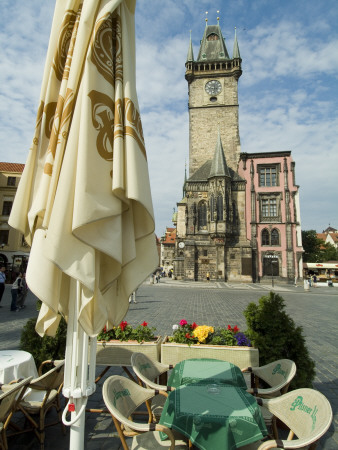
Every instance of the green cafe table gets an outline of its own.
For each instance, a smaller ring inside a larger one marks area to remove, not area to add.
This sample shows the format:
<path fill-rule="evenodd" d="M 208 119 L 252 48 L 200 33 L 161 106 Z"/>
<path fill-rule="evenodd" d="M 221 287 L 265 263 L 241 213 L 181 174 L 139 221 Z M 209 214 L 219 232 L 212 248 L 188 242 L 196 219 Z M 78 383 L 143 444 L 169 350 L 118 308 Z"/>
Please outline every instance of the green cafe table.
<path fill-rule="evenodd" d="M 176 388 L 181 385 L 193 383 L 213 383 L 230 384 L 247 390 L 247 386 L 243 375 L 239 367 L 229 362 L 215 359 L 206 359 L 189 359 L 179 362 L 172 370 L 168 381 L 168 385 Z"/>
<path fill-rule="evenodd" d="M 259 440 L 267 435 L 267 430 L 259 407 L 254 397 L 241 388 L 224 384 L 195 384 L 182 385 L 170 392 L 165 404 L 159 423 L 182 433 L 197 447 L 202 450 L 232 450 Z"/>

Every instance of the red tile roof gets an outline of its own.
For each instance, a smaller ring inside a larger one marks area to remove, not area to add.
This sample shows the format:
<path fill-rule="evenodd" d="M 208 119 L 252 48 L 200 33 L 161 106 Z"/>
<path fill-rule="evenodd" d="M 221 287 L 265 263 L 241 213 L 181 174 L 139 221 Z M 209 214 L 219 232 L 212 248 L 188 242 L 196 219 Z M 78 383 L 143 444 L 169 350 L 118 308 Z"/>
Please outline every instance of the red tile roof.
<path fill-rule="evenodd" d="M 317 233 L 317 238 L 323 240 L 325 242 L 327 235 L 326 233 Z"/>
<path fill-rule="evenodd" d="M 0 171 L 4 171 L 21 173 L 23 172 L 25 165 L 23 164 L 18 163 L 0 162 Z"/>
<path fill-rule="evenodd" d="M 162 243 L 165 244 L 174 244 L 176 239 L 176 228 L 166 228 L 165 238 L 163 239 Z"/>

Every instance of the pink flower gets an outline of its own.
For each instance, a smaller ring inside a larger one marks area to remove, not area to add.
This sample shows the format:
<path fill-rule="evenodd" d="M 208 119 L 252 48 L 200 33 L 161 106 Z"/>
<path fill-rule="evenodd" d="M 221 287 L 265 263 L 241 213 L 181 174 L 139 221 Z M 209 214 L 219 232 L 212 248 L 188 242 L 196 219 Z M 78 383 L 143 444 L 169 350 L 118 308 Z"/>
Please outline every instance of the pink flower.
<path fill-rule="evenodd" d="M 187 324 L 187 321 L 184 319 L 182 319 L 179 324 L 181 325 L 179 326 L 183 326 Z"/>
<path fill-rule="evenodd" d="M 143 327 L 145 327 L 149 324 L 148 323 L 144 321 L 142 324 Z"/>

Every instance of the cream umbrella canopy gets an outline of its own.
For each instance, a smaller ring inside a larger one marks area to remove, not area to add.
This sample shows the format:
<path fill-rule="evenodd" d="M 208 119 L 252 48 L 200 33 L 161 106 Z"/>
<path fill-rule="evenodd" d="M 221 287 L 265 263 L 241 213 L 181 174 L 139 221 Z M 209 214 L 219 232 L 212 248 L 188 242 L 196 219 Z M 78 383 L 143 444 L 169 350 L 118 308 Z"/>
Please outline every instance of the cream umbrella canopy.
<path fill-rule="evenodd" d="M 76 421 L 88 395 L 94 391 L 93 375 L 87 380 L 88 371 L 87 336 L 92 337 L 92 349 L 95 342 L 95 337 L 105 325 L 116 325 L 124 318 L 129 306 L 128 297 L 158 265 L 153 213 L 146 154 L 136 92 L 135 67 L 135 38 L 134 15 L 136 0 L 67 0 L 56 4 L 47 55 L 34 137 L 13 206 L 9 222 L 11 226 L 21 231 L 32 248 L 26 275 L 29 288 L 43 301 L 35 330 L 41 335 L 54 335 L 62 314 L 68 323 L 64 392 L 75 406 Z"/>

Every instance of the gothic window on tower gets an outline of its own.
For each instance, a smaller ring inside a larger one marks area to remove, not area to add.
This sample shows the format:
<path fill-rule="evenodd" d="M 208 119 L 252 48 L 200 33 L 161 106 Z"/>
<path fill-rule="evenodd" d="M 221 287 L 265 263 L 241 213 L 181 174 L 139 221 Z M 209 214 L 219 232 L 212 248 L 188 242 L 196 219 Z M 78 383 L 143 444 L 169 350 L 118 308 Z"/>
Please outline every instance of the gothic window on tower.
<path fill-rule="evenodd" d="M 216 203 L 217 211 L 217 220 L 219 221 L 223 221 L 223 197 L 219 194 L 217 197 L 217 205 Z"/>
<path fill-rule="evenodd" d="M 213 193 L 210 197 L 210 209 L 211 221 L 214 221 L 214 197 Z"/>
<path fill-rule="evenodd" d="M 278 174 L 277 165 L 271 166 L 265 166 L 260 165 L 258 166 L 259 180 L 259 186 L 264 187 L 278 186 L 279 185 Z"/>
<path fill-rule="evenodd" d="M 198 207 L 198 226 L 199 230 L 206 230 L 207 228 L 207 208 L 206 201 L 205 203 L 204 201 L 200 203 Z"/>
<path fill-rule="evenodd" d="M 267 229 L 263 229 L 261 235 L 262 244 L 263 246 L 267 246 L 270 245 L 270 234 L 268 230 Z"/>
<path fill-rule="evenodd" d="M 271 245 L 276 246 L 280 245 L 279 244 L 279 233 L 278 229 L 274 228 L 271 232 Z"/>

